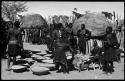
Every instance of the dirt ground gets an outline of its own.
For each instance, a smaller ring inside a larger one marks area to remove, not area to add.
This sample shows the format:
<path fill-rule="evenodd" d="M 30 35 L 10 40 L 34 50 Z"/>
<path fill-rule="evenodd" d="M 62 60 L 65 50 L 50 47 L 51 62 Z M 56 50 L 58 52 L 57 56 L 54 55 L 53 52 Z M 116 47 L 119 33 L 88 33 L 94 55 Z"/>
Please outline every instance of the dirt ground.
<path fill-rule="evenodd" d="M 88 80 L 101 79 L 105 80 L 108 79 L 112 79 L 117 80 L 115 79 L 120 79 L 124 80 L 124 57 L 121 57 L 121 61 L 120 63 L 116 62 L 114 62 L 114 66 L 115 72 L 114 72 L 111 74 L 104 74 L 101 70 L 97 69 L 95 71 L 93 70 L 88 71 L 86 70 L 79 72 L 75 70 L 69 72 L 69 74 L 65 74 L 61 72 L 62 73 L 56 73 L 56 71 L 50 71 L 50 74 L 46 75 L 40 75 L 40 76 L 32 74 L 32 71 L 29 71 L 21 73 L 15 73 L 12 71 L 6 71 L 7 65 L 7 59 L 2 59 L 1 62 L 1 79 L 4 80 L 60 80 L 58 79 L 63 80 Z M 37 50 L 37 51 L 40 50 L 44 50 L 48 48 L 44 45 L 32 45 L 25 43 L 24 45 L 24 49 Z"/>

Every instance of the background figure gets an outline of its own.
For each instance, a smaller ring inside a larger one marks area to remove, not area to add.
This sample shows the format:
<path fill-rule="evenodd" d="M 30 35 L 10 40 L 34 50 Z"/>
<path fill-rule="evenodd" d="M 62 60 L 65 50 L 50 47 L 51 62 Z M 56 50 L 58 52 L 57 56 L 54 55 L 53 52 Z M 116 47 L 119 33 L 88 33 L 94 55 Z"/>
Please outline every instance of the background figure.
<path fill-rule="evenodd" d="M 49 50 L 50 51 L 52 51 L 52 39 L 49 34 L 48 34 L 45 39 L 46 40 L 45 43 L 46 43 Z"/>
<path fill-rule="evenodd" d="M 78 49 L 77 44 L 77 40 L 74 35 L 73 32 L 72 27 L 72 23 L 69 23 L 69 24 L 65 30 L 66 30 L 66 34 L 67 38 L 66 36 L 67 40 L 67 43 L 69 43 L 73 51 L 72 56 L 72 61 L 73 61 L 75 53 L 76 55 L 77 53 L 77 47 Z"/>
<path fill-rule="evenodd" d="M 86 29 L 84 24 L 81 24 L 81 28 L 82 29 L 78 30 L 77 34 L 78 38 L 78 43 L 79 49 L 81 53 L 86 54 L 86 41 L 88 41 L 87 36 L 88 38 L 91 34 L 91 32 L 90 31 Z"/>
<path fill-rule="evenodd" d="M 25 32 L 23 28 L 21 29 L 22 33 L 21 31 L 22 39 L 22 41 L 25 42 L 24 40 L 25 38 Z"/>

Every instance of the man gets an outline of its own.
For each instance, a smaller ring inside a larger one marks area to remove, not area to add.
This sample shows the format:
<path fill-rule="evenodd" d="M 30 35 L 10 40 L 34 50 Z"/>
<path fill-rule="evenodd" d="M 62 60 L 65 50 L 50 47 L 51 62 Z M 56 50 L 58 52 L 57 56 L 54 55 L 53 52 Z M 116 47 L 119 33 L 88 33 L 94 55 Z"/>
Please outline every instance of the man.
<path fill-rule="evenodd" d="M 69 23 L 69 24 L 65 30 L 66 30 L 66 34 L 67 38 L 66 37 L 67 41 L 65 42 L 69 43 L 74 52 L 73 51 L 72 58 L 72 62 L 74 58 L 74 56 L 77 52 L 77 40 L 74 36 L 73 34 L 72 23 Z"/>
<path fill-rule="evenodd" d="M 15 64 L 16 60 L 16 56 L 20 54 L 21 52 L 22 44 L 21 35 L 20 37 L 21 33 L 19 28 L 18 30 L 19 26 L 19 22 L 17 20 L 14 24 L 14 28 L 10 28 L 8 31 L 8 45 L 7 49 L 8 53 L 8 63 L 7 61 L 8 65 L 7 71 L 10 71 L 11 70 L 10 67 L 11 58 L 13 58 L 13 66 Z"/>
<path fill-rule="evenodd" d="M 55 42 L 63 42 L 65 40 L 62 40 L 64 35 L 64 33 L 61 29 L 62 25 L 60 22 L 59 24 L 55 24 L 54 29 L 55 27 L 55 29 L 52 34 L 52 37 Z"/>
<path fill-rule="evenodd" d="M 91 35 L 91 32 L 85 28 L 85 24 L 81 24 L 81 28 L 82 29 L 78 30 L 77 34 L 78 38 L 78 44 L 80 52 L 84 54 L 86 53 L 86 45 L 87 37 Z"/>
<path fill-rule="evenodd" d="M 72 27 L 72 23 L 68 23 L 70 24 L 66 26 L 68 27 L 65 28 L 67 38 L 66 39 L 67 41 L 65 42 L 70 43 L 70 41 L 69 41 L 72 37 L 72 32 L 73 34 Z"/>

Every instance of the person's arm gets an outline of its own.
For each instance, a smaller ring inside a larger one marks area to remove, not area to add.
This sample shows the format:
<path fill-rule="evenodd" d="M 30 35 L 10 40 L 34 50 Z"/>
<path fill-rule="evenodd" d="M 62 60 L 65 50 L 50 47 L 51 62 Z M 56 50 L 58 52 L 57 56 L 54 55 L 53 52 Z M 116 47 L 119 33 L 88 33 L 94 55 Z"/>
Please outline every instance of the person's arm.
<path fill-rule="evenodd" d="M 77 31 L 77 35 L 79 38 L 80 34 L 80 30 Z"/>
<path fill-rule="evenodd" d="M 103 48 L 100 47 L 99 50 L 99 56 L 102 56 Z"/>
<path fill-rule="evenodd" d="M 69 44 L 69 48 L 72 53 L 73 51 L 73 50 Z"/>
<path fill-rule="evenodd" d="M 90 40 L 89 39 L 91 35 L 91 32 L 90 31 L 86 29 L 85 36 L 86 40 Z"/>
<path fill-rule="evenodd" d="M 21 48 L 22 50 L 23 48 L 23 42 L 22 37 L 21 30 L 19 30 L 18 41 L 19 41 L 19 45 Z"/>
<path fill-rule="evenodd" d="M 53 31 L 52 34 L 52 39 L 54 42 L 55 38 L 55 31 Z"/>
<path fill-rule="evenodd" d="M 9 31 L 7 31 L 7 37 L 6 35 L 7 43 L 7 45 L 10 39 L 10 38 L 9 34 L 10 36 Z"/>
<path fill-rule="evenodd" d="M 120 46 L 120 44 L 119 44 L 115 33 L 112 33 L 114 42 L 113 43 L 114 47 L 118 49 Z M 112 42 L 112 41 L 111 40 L 111 42 Z"/>
<path fill-rule="evenodd" d="M 69 51 L 73 52 L 73 50 L 70 45 L 71 44 L 66 44 L 66 50 L 71 50 Z"/>
<path fill-rule="evenodd" d="M 7 31 L 7 33 L 5 34 L 7 34 L 6 38 L 7 44 L 6 52 L 9 52 L 8 51 L 8 44 L 10 39 L 9 35 L 9 31 Z M 8 54 L 9 53 L 7 53 L 7 54 Z"/>
<path fill-rule="evenodd" d="M 91 34 L 91 33 L 87 28 L 86 30 L 86 36 L 90 36 Z"/>
<path fill-rule="evenodd" d="M 94 52 L 94 47 L 90 50 L 93 55 Z"/>

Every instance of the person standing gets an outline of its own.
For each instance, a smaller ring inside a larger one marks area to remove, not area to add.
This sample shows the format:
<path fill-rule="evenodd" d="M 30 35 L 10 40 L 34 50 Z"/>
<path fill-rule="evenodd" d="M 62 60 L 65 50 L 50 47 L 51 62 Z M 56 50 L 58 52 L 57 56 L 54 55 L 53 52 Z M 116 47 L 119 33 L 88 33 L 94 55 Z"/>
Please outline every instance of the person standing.
<path fill-rule="evenodd" d="M 68 67 L 67 60 L 65 52 L 68 50 L 69 46 L 68 44 L 64 43 L 56 43 L 55 47 L 54 56 L 54 62 L 56 65 L 57 72 L 61 71 L 60 70 L 59 68 L 61 65 L 61 69 L 64 71 L 62 72 L 65 72 L 69 73 L 69 68 Z"/>
<path fill-rule="evenodd" d="M 71 48 L 73 49 L 72 60 L 73 62 L 74 56 L 77 52 L 77 40 L 74 35 L 73 33 L 72 24 L 73 23 L 69 23 L 69 24 L 65 30 L 66 30 L 66 37 L 67 41 L 66 42 L 70 44 Z"/>
<path fill-rule="evenodd" d="M 104 43 L 103 49 L 104 47 L 103 51 L 104 51 L 103 57 L 104 65 L 103 71 L 107 74 L 107 73 L 111 73 L 114 72 L 114 64 L 113 63 L 116 59 L 117 50 L 119 47 L 117 38 L 115 33 L 112 33 L 112 27 L 110 26 L 109 25 L 106 29 L 106 34 L 102 36 L 91 36 L 90 38 L 94 39 L 92 38 L 97 39 L 102 39 Z"/>
<path fill-rule="evenodd" d="M 47 34 L 45 38 L 46 41 L 44 42 L 46 43 L 49 50 L 50 51 L 52 51 L 52 39 L 50 35 L 51 34 Z"/>
<path fill-rule="evenodd" d="M 78 44 L 80 52 L 84 54 L 86 53 L 86 45 L 87 37 L 91 35 L 91 32 L 85 28 L 85 24 L 81 24 L 81 28 L 82 29 L 78 30 L 77 34 L 78 38 Z"/>
<path fill-rule="evenodd" d="M 113 64 L 113 60 L 114 62 L 116 58 L 116 54 L 117 52 L 116 51 L 118 47 L 118 41 L 115 33 L 112 33 L 112 27 L 107 27 L 106 32 L 107 34 L 104 41 L 104 55 L 105 63 L 106 73 L 109 72 L 111 73 L 114 72 L 113 66 L 114 68 Z"/>
<path fill-rule="evenodd" d="M 19 27 L 19 23 L 17 20 L 14 24 L 14 28 L 10 28 L 8 31 L 8 44 L 7 48 L 8 54 L 8 59 L 7 64 L 8 66 L 7 71 L 8 71 L 12 70 L 10 68 L 11 58 L 13 58 L 13 66 L 15 64 L 16 60 L 16 56 L 20 54 L 21 52 L 22 45 L 21 36 L 20 37 L 21 33 Z"/>
<path fill-rule="evenodd" d="M 65 38 L 64 36 L 65 34 L 63 30 L 61 29 L 62 25 L 61 23 L 57 24 L 56 25 L 57 29 L 56 30 L 55 29 L 53 33 L 54 47 L 53 53 L 54 55 L 54 59 L 53 57 L 54 61 L 54 62 L 56 66 L 57 72 L 61 71 L 60 70 L 59 67 L 62 66 L 60 67 L 64 70 L 63 71 L 68 73 L 68 68 L 66 56 L 65 52 L 66 52 L 69 46 L 65 41 L 64 37 Z"/>

